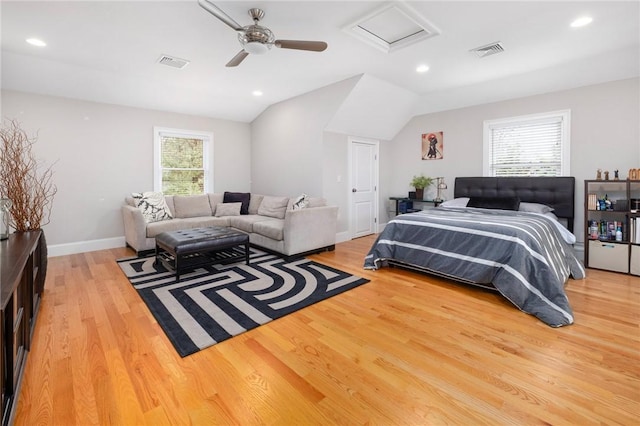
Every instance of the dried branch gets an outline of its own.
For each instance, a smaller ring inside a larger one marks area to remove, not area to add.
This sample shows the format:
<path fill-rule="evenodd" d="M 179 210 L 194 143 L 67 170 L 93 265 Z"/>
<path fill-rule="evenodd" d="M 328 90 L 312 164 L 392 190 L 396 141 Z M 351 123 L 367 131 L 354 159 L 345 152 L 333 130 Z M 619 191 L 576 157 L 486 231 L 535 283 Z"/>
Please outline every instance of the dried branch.
<path fill-rule="evenodd" d="M 37 136 L 30 139 L 25 131 L 21 129 L 20 124 L 15 120 L 9 120 L 0 130 L 0 197 L 7 197 L 13 202 L 10 210 L 11 216 L 11 225 L 18 231 L 37 229 L 49 223 L 53 199 L 57 191 L 57 187 L 53 183 L 53 174 L 52 165 L 39 172 L 40 167 L 32 151 L 33 146 L 37 140 Z"/>

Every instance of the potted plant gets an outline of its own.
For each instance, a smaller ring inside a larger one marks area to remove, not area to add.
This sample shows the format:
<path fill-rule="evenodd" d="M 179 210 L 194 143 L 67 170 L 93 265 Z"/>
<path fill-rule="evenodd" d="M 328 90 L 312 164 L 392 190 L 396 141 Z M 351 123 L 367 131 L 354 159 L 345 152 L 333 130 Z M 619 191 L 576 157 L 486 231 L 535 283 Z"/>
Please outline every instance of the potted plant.
<path fill-rule="evenodd" d="M 416 199 L 423 199 L 424 195 L 424 189 L 429 186 L 433 184 L 434 179 L 430 177 L 424 176 L 424 174 L 420 174 L 418 177 L 414 175 L 410 185 L 414 187 L 416 191 Z"/>

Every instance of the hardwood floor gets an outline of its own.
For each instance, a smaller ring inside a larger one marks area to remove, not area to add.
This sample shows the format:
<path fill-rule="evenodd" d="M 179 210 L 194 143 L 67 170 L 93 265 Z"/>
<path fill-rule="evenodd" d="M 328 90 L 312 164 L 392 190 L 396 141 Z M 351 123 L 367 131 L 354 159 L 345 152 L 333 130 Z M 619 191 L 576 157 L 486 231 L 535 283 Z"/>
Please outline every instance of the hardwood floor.
<path fill-rule="evenodd" d="M 125 248 L 50 258 L 45 291 L 17 407 L 16 425 L 112 425 L 309 424 L 558 424 L 638 424 L 640 413 L 640 278 L 588 269 L 588 279 L 568 282 L 567 290 L 575 315 L 575 325 L 555 329 L 518 310 L 499 294 L 400 269 L 362 270 L 363 258 L 374 240 L 371 236 L 336 245 L 336 251 L 311 256 L 315 260 L 370 279 L 369 283 L 181 359 L 114 261 L 133 253 Z"/>

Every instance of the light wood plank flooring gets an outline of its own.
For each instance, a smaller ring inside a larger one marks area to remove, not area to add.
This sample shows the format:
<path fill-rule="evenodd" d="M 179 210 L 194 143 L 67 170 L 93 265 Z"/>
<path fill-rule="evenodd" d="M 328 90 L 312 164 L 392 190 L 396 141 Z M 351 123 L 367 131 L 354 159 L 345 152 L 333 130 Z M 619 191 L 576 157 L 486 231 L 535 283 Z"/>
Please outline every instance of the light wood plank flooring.
<path fill-rule="evenodd" d="M 133 254 L 126 248 L 50 258 L 46 286 L 17 408 L 16 425 L 144 425 L 283 424 L 288 425 L 431 424 L 547 424 L 566 425 L 612 424 L 635 425 L 640 420 L 640 278 L 588 269 L 588 279 L 568 282 L 567 291 L 575 313 L 575 325 L 554 329 L 519 311 L 499 294 L 400 269 L 362 270 L 363 258 L 374 239 L 367 237 L 336 245 L 336 251 L 311 256 L 315 260 L 367 278 L 371 282 L 182 359 L 113 260 Z"/>

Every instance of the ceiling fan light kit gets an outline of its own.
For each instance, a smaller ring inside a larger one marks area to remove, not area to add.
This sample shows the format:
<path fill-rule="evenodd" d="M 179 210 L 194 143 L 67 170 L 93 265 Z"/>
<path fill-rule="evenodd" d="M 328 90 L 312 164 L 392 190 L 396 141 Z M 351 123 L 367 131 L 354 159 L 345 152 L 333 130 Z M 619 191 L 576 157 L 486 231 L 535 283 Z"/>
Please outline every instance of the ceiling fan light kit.
<path fill-rule="evenodd" d="M 246 52 L 250 54 L 259 54 L 259 55 L 267 53 L 267 52 L 270 48 L 270 46 L 259 42 L 247 42 L 243 44 L 243 47 Z"/>
<path fill-rule="evenodd" d="M 271 30 L 263 26 L 259 25 L 259 21 L 263 18 L 265 14 L 263 10 L 256 8 L 249 9 L 248 13 L 253 20 L 255 24 L 242 27 L 234 20 L 214 4 L 207 0 L 197 0 L 200 6 L 238 33 L 238 39 L 243 48 L 240 52 L 233 57 L 226 65 L 226 67 L 234 67 L 238 65 L 250 54 L 265 54 L 274 46 L 281 48 L 321 52 L 327 48 L 327 43 L 320 41 L 284 40 L 276 40 L 274 35 Z"/>

